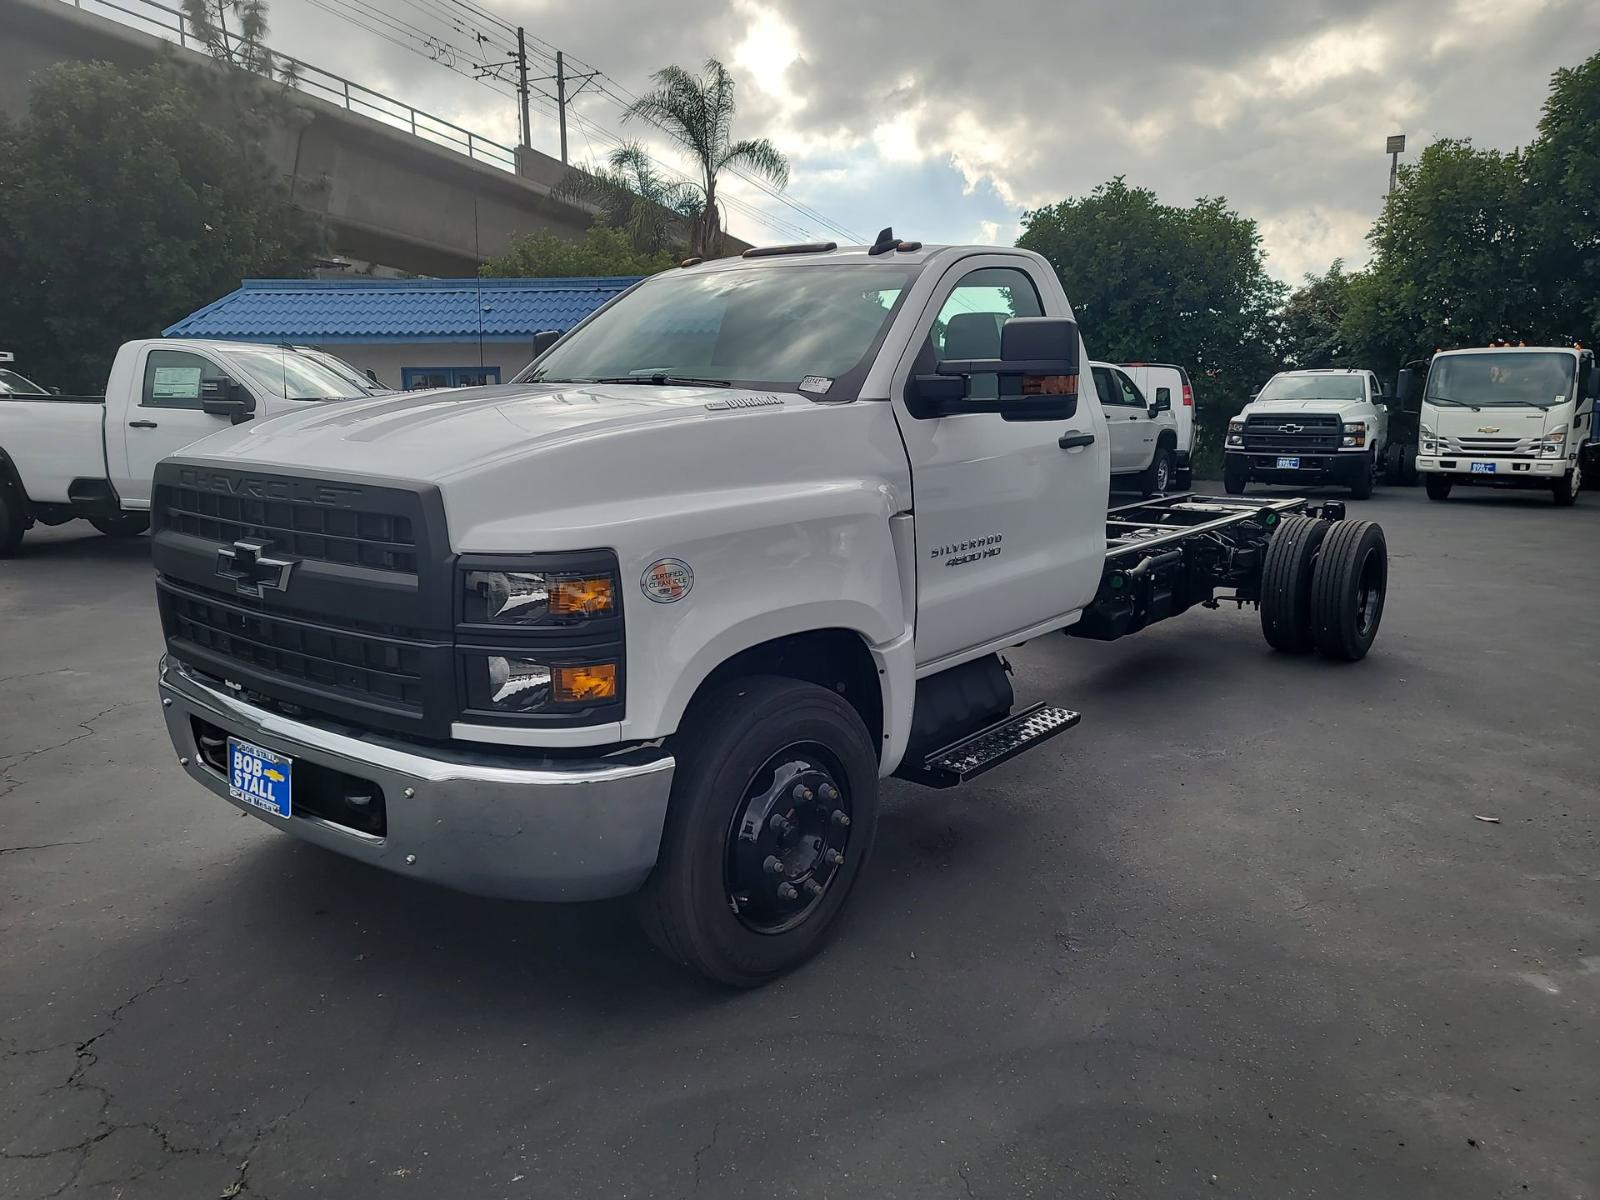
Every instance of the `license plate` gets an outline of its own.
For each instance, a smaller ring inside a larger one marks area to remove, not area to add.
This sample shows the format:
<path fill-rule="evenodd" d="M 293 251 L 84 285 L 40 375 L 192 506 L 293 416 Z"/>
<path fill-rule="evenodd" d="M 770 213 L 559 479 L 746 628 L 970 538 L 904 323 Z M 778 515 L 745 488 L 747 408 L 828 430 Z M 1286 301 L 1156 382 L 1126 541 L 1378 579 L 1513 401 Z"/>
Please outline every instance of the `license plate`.
<path fill-rule="evenodd" d="M 1470 472 L 1477 474 L 1496 474 L 1497 463 L 1474 462 L 1470 464 Z"/>
<path fill-rule="evenodd" d="M 230 796 L 282 818 L 290 818 L 292 811 L 292 772 L 293 762 L 291 758 L 234 738 L 228 738 Z"/>
<path fill-rule="evenodd" d="M 1301 464 L 1301 458 L 1296 456 L 1294 457 L 1278 457 L 1276 460 L 1276 469 L 1282 470 L 1287 469 L 1299 469 Z"/>

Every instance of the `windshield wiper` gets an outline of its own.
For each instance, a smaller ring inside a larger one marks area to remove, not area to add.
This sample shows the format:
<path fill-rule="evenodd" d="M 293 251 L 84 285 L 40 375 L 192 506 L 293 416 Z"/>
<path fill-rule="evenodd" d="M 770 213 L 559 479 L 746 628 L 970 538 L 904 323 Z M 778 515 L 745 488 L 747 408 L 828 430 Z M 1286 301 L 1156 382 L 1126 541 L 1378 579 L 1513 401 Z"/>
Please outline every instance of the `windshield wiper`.
<path fill-rule="evenodd" d="M 1442 403 L 1448 405 L 1462 407 L 1470 407 L 1477 411 L 1478 405 L 1469 405 L 1464 402 L 1435 394 L 1426 396 L 1425 401 L 1432 403 Z"/>
<path fill-rule="evenodd" d="M 685 376 L 660 372 L 601 378 L 580 381 L 604 384 L 648 384 L 656 386 L 675 385 L 699 385 L 721 387 L 732 387 L 731 382 L 726 380 Z"/>

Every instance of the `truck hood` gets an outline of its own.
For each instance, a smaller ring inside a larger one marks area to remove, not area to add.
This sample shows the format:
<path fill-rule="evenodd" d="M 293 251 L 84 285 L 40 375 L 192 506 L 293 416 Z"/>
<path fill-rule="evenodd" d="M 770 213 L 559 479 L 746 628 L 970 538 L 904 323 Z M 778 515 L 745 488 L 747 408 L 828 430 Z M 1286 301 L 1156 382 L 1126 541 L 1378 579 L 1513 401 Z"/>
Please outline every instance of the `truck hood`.
<path fill-rule="evenodd" d="M 253 465 L 295 467 L 312 471 L 367 472 L 420 481 L 444 482 L 453 477 L 480 472 L 509 457 L 518 458 L 575 442 L 650 427 L 689 422 L 725 421 L 792 404 L 813 406 L 797 393 L 769 393 L 719 387 L 575 384 L 526 384 L 394 394 L 324 406 L 225 431 L 186 448 L 182 456 L 247 461 Z"/>
<path fill-rule="evenodd" d="M 1297 413 L 1313 413 L 1357 416 L 1370 410 L 1370 404 L 1364 400 L 1308 399 L 1287 399 L 1283 400 L 1253 401 L 1245 406 L 1240 415 L 1246 417 L 1253 415 L 1287 415 Z"/>

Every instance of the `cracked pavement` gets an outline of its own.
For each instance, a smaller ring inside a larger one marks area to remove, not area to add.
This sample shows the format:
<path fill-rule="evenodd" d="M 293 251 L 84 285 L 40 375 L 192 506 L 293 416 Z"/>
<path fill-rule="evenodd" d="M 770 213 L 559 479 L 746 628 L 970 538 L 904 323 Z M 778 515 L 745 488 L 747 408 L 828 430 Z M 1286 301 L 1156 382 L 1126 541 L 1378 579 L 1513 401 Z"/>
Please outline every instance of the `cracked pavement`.
<path fill-rule="evenodd" d="M 1430 505 L 1418 491 L 1382 492 L 1352 513 L 1384 521 L 1394 555 L 1391 599 L 1374 656 L 1349 669 L 1271 655 L 1250 613 L 1195 613 L 1112 646 L 1046 638 L 1012 654 L 1019 700 L 1054 699 L 1086 713 L 1080 729 L 952 794 L 888 784 L 877 856 L 831 949 L 806 969 L 755 995 L 711 990 L 655 958 L 620 903 L 561 909 L 476 900 L 381 874 L 285 838 L 190 785 L 172 760 L 153 691 L 158 641 L 146 542 L 113 543 L 77 523 L 30 537 L 0 571 L 0 1198 L 363 1200 L 367 1197 L 897 1197 L 1005 1200 L 1016 1197 L 1591 1197 L 1600 1196 L 1600 799 L 1595 788 L 1600 654 L 1600 495 L 1561 511 L 1540 498 L 1494 495 Z"/>

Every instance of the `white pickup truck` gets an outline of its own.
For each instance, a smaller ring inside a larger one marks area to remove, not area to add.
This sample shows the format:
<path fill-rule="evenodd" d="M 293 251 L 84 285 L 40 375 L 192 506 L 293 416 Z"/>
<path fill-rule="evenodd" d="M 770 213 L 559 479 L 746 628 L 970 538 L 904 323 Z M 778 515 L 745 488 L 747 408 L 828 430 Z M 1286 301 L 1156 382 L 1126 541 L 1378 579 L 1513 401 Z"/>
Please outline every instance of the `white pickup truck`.
<path fill-rule="evenodd" d="M 306 407 L 306 402 L 372 396 L 384 391 L 348 364 L 315 349 L 217 341 L 157 339 L 128 342 L 116 354 L 103 398 L 0 392 L 0 558 L 14 553 L 26 530 L 35 523 L 56 525 L 82 517 L 108 536 L 136 536 L 147 528 L 153 470 L 159 459 L 232 424 Z"/>
<path fill-rule="evenodd" d="M 1346 485 L 1354 499 L 1369 499 L 1379 474 L 1388 474 L 1387 449 L 1388 401 L 1374 372 L 1358 369 L 1313 369 L 1278 372 L 1229 424 L 1225 441 L 1224 486 L 1229 495 L 1242 495 L 1250 481 L 1293 486 L 1330 483 Z"/>
<path fill-rule="evenodd" d="M 842 908 L 874 845 L 881 777 L 955 786 L 1075 725 L 1077 712 L 1043 702 L 1015 711 L 1003 650 L 1050 632 L 1111 640 L 1200 604 L 1257 603 L 1272 646 L 1354 661 L 1370 648 L 1383 610 L 1388 560 L 1380 527 L 1343 518 L 1342 504 L 1169 497 L 1108 510 L 1108 422 L 1079 364 L 1089 362 L 1057 275 L 1035 253 L 990 247 L 925 247 L 884 233 L 872 248 L 776 247 L 649 277 L 584 320 L 508 385 L 371 400 L 244 427 L 195 446 L 157 467 L 152 551 L 166 646 L 157 687 L 179 763 L 208 790 L 274 827 L 372 865 L 484 895 L 578 901 L 634 893 L 646 931 L 670 956 L 726 984 L 758 985 L 815 953 Z"/>

